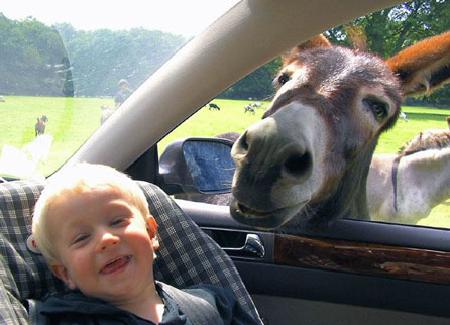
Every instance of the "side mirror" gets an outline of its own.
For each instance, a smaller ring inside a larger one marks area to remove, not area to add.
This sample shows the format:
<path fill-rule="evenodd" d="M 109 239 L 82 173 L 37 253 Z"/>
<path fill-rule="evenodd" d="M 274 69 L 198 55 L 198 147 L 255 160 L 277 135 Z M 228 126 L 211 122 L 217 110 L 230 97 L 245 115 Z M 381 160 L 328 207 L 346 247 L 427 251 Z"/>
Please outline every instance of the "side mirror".
<path fill-rule="evenodd" d="M 229 193 L 231 189 L 231 184 L 235 168 L 234 162 L 230 154 L 233 141 L 220 138 L 187 138 L 187 139 L 175 141 L 168 145 L 160 157 L 159 162 L 159 172 L 162 184 L 158 184 L 169 194 L 174 194 L 183 193 L 220 194 Z"/>

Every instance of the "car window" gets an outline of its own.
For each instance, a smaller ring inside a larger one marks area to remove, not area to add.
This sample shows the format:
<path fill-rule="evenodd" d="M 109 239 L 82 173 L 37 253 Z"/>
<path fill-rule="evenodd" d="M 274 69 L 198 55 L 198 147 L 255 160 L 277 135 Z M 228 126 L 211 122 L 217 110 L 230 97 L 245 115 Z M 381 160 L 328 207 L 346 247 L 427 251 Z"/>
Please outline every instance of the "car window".
<path fill-rule="evenodd" d="M 371 213 L 371 221 L 445 228 L 450 228 L 450 165 L 449 123 L 450 109 L 450 86 L 445 86 L 434 93 L 418 97 L 410 97 L 404 102 L 396 125 L 382 134 L 377 144 L 368 179 L 368 202 Z M 383 58 L 388 58 L 400 50 L 425 38 L 445 32 L 449 27 L 448 23 L 450 8 L 447 1 L 431 1 L 417 2 L 413 1 L 361 17 L 345 25 L 335 27 L 323 33 L 332 43 L 363 50 L 368 50 Z M 281 80 L 273 80 L 282 63 L 279 57 L 235 84 L 201 108 L 198 112 L 168 135 L 159 144 L 159 153 L 163 152 L 165 147 L 174 140 L 194 136 L 214 137 L 229 132 L 241 133 L 250 125 L 261 118 L 276 90 L 275 84 Z M 229 194 L 216 195 L 180 194 L 178 198 L 188 199 L 222 205 L 228 205 Z M 429 143 L 436 134 L 441 134 L 445 140 L 438 140 L 438 144 Z M 399 170 L 393 171 L 392 164 L 398 158 Z M 396 182 L 397 189 L 394 195 L 394 185 L 390 182 Z M 390 205 L 390 210 L 384 206 Z M 395 197 L 395 203 L 391 197 Z"/>
<path fill-rule="evenodd" d="M 5 0 L 0 6 L 0 33 L 2 42 L 0 60 L 1 77 L 0 84 L 0 177 L 11 179 L 40 178 L 47 176 L 59 168 L 120 105 L 151 75 L 191 39 L 237 2 L 237 0 L 223 0 L 211 2 L 206 0 L 145 2 L 135 0 L 119 3 L 102 0 L 93 2 L 82 0 L 71 3 L 50 1 L 30 2 Z"/>

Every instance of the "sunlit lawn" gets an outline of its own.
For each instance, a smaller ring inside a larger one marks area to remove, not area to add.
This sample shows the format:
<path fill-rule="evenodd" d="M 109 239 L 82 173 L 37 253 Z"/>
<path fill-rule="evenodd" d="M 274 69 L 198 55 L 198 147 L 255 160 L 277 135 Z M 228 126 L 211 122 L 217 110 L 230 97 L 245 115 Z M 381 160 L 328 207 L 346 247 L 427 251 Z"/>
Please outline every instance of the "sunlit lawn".
<path fill-rule="evenodd" d="M 378 153 L 391 153 L 398 152 L 399 148 L 418 134 L 421 130 L 436 128 L 448 128 L 446 117 L 450 115 L 450 109 L 435 109 L 420 107 L 403 107 L 402 110 L 407 114 L 408 120 L 399 119 L 395 126 L 381 135 L 376 151 Z"/>
<path fill-rule="evenodd" d="M 179 127 L 172 132 L 161 141 L 158 147 L 161 153 L 166 145 L 174 140 L 190 136 L 215 136 L 219 134 L 232 131 L 241 133 L 251 124 L 261 119 L 264 112 L 269 104 L 268 102 L 261 102 L 262 106 L 255 109 L 255 114 L 249 113 L 244 113 L 244 107 L 251 102 L 238 100 L 223 100 L 217 99 L 212 101 L 222 109 L 219 111 L 210 111 L 206 106 L 191 117 L 180 127 Z"/>
<path fill-rule="evenodd" d="M 20 148 L 34 139 L 34 125 L 38 116 L 45 114 L 49 119 L 45 133 L 53 136 L 52 148 L 46 164 L 41 166 L 41 170 L 46 176 L 63 164 L 84 141 L 100 126 L 101 106 L 106 105 L 113 106 L 112 98 L 82 98 L 40 97 L 20 97 L 8 96 L 6 102 L 0 104 L 0 147 L 7 144 Z M 218 99 L 213 101 L 220 106 L 221 111 L 211 111 L 204 107 L 161 141 L 158 148 L 161 153 L 166 145 L 176 139 L 192 136 L 214 136 L 218 134 L 231 131 L 242 132 L 252 123 L 260 119 L 269 103 L 263 101 L 263 106 L 256 109 L 256 114 L 244 113 L 244 107 L 250 101 L 230 100 L 222 100 Z M 434 109 L 419 107 L 402 107 L 408 118 L 408 122 L 400 119 L 395 127 L 381 135 L 376 153 L 395 153 L 403 145 L 422 130 L 432 128 L 447 128 L 446 116 L 450 116 L 450 109 Z M 434 209 L 428 218 L 421 220 L 419 224 L 450 228 L 450 199 Z"/>
<path fill-rule="evenodd" d="M 432 210 L 429 216 L 420 220 L 417 224 L 425 226 L 445 228 L 450 228 L 450 198 L 448 200 L 437 206 Z"/>
<path fill-rule="evenodd" d="M 84 98 L 42 97 L 20 97 L 8 96 L 5 103 L 0 103 L 0 126 L 1 130 L 0 141 L 0 147 L 7 144 L 20 148 L 29 143 L 35 138 L 35 133 L 34 126 L 38 116 L 45 115 L 49 118 L 46 126 L 45 133 L 53 137 L 52 147 L 45 166 L 41 166 L 42 172 L 46 175 L 55 170 L 65 162 L 100 125 L 101 105 L 113 105 L 112 99 Z"/>

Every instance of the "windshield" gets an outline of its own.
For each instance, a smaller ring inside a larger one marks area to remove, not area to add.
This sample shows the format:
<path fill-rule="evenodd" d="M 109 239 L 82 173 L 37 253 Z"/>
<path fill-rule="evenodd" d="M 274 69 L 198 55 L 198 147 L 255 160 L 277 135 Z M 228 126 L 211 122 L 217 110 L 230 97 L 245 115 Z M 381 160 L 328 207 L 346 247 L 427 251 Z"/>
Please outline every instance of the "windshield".
<path fill-rule="evenodd" d="M 179 50 L 182 46 L 235 4 L 239 0 L 209 0 L 148 2 L 133 0 L 125 2 L 80 0 L 72 3 L 43 0 L 39 1 L 5 0 L 0 6 L 0 33 L 2 41 L 0 60 L 0 125 L 2 131 L 0 137 L 0 177 L 9 179 L 42 178 L 57 170 L 116 109 L 150 76 Z"/>

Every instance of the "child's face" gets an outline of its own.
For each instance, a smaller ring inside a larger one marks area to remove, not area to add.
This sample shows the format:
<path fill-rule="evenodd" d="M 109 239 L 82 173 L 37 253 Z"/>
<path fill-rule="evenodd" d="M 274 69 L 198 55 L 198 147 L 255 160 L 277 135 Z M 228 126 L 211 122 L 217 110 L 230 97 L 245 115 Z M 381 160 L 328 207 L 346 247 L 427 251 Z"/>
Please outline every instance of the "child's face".
<path fill-rule="evenodd" d="M 60 197 L 51 204 L 49 208 L 48 225 L 54 247 L 59 260 L 51 265 L 52 271 L 72 289 L 78 288 L 86 295 L 96 297 L 113 303 L 117 303 L 136 298 L 141 294 L 146 294 L 146 290 L 154 290 L 152 265 L 154 252 L 158 245 L 156 237 L 150 238 L 146 220 L 152 216 L 142 216 L 141 212 L 129 201 L 127 196 L 119 191 L 109 188 L 91 190 L 82 194 L 72 193 Z"/>

